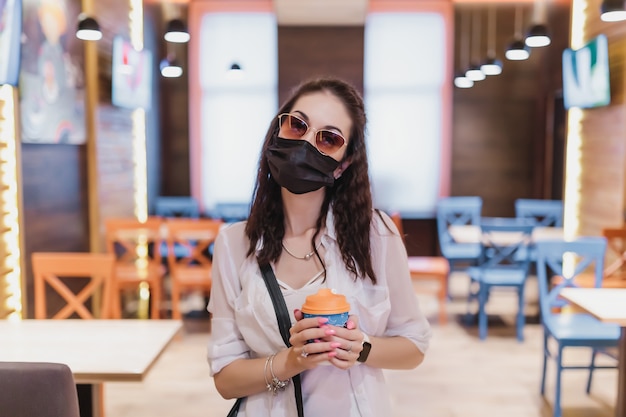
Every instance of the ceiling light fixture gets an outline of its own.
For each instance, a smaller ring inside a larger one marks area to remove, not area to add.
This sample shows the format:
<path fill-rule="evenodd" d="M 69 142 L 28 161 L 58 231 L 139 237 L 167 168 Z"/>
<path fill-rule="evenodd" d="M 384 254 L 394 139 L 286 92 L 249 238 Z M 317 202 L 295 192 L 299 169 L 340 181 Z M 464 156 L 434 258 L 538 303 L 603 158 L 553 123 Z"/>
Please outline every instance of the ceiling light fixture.
<path fill-rule="evenodd" d="M 530 47 L 542 47 L 550 45 L 551 41 L 546 24 L 535 24 L 528 30 L 527 36 L 525 40 L 525 44 Z"/>
<path fill-rule="evenodd" d="M 613 22 L 626 20 L 626 11 L 624 7 L 624 1 L 620 0 L 603 0 L 601 7 L 601 20 L 607 22 Z"/>
<path fill-rule="evenodd" d="M 469 60 L 469 36 L 465 36 L 465 33 L 468 32 L 468 19 L 466 18 L 466 14 L 462 14 L 461 19 L 461 29 L 460 27 L 461 38 L 459 44 L 459 63 L 461 68 L 465 68 Z M 455 76 L 454 81 L 454 85 L 458 88 L 470 88 L 474 85 L 473 81 L 466 77 L 465 72 L 459 71 Z"/>
<path fill-rule="evenodd" d="M 546 5 L 545 0 L 535 0 L 533 8 L 533 24 L 528 31 L 526 35 L 525 44 L 530 47 L 542 47 L 550 45 L 551 41 L 547 25 L 543 23 L 547 20 Z"/>
<path fill-rule="evenodd" d="M 185 25 L 183 21 L 179 19 L 173 19 L 168 22 L 165 34 L 164 35 L 164 39 L 169 42 L 176 43 L 185 43 L 190 40 L 190 36 Z"/>
<path fill-rule="evenodd" d="M 168 57 L 163 59 L 160 64 L 160 71 L 162 76 L 168 78 L 176 78 L 182 76 L 183 72 L 182 67 L 178 63 L 176 59 Z"/>
<path fill-rule="evenodd" d="M 472 24 L 472 33 L 471 40 L 472 50 L 470 54 L 474 53 L 474 58 L 476 58 L 476 53 L 480 54 L 480 11 L 475 11 L 473 15 Z M 475 82 L 484 80 L 486 76 L 481 70 L 478 60 L 471 63 L 465 74 L 467 78 Z"/>
<path fill-rule="evenodd" d="M 505 57 L 509 60 L 525 60 L 529 58 L 530 53 L 528 48 L 522 39 L 521 33 L 522 19 L 521 6 L 517 4 L 515 11 L 515 29 L 514 40 L 509 46 L 505 53 Z"/>
<path fill-rule="evenodd" d="M 94 18 L 81 14 L 79 18 L 76 34 L 77 38 L 82 40 L 95 41 L 102 39 L 102 33 L 99 26 L 98 22 Z"/>
<path fill-rule="evenodd" d="M 488 10 L 488 36 L 487 40 L 488 44 L 487 57 L 481 66 L 481 70 L 486 76 L 499 75 L 502 71 L 502 62 L 496 58 L 496 16 L 496 11 L 493 5 Z"/>

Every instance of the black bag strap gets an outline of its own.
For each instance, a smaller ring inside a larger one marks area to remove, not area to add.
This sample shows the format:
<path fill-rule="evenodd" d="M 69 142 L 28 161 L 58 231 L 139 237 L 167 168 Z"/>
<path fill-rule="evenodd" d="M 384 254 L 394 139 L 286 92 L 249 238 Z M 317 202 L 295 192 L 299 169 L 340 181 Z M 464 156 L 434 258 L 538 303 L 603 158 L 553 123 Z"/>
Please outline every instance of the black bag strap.
<path fill-rule="evenodd" d="M 289 340 L 291 323 L 287 307 L 273 271 L 269 263 L 261 264 L 259 262 L 260 269 L 269 293 L 276 313 L 279 329 L 284 342 L 287 347 L 291 346 Z M 294 385 L 298 417 L 304 417 L 303 408 L 300 373 L 291 378 Z"/>

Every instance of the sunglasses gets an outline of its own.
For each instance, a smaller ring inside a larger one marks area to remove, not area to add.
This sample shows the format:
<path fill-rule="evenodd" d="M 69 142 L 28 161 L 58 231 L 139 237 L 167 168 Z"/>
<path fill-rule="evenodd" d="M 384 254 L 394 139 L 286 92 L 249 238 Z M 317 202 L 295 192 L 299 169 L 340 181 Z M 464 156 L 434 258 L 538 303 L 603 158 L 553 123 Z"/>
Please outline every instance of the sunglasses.
<path fill-rule="evenodd" d="M 279 133 L 280 137 L 287 139 L 300 139 L 304 137 L 310 129 L 315 132 L 315 146 L 322 154 L 327 155 L 337 152 L 345 143 L 345 138 L 341 135 L 332 131 L 323 129 L 317 130 L 312 128 L 302 119 L 295 115 L 287 113 L 283 113 L 278 116 L 280 129 Z"/>

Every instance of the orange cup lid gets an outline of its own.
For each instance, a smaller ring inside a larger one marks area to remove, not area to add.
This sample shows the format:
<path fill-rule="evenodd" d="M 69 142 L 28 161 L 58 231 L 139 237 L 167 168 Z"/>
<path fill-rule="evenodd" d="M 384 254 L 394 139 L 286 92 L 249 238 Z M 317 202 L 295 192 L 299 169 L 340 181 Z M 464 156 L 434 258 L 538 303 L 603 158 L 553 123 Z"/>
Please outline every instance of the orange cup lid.
<path fill-rule="evenodd" d="M 350 310 L 350 305 L 347 301 L 344 295 L 334 293 L 331 289 L 325 288 L 321 288 L 318 293 L 307 297 L 302 307 L 302 312 L 309 314 L 337 314 L 347 312 Z"/>

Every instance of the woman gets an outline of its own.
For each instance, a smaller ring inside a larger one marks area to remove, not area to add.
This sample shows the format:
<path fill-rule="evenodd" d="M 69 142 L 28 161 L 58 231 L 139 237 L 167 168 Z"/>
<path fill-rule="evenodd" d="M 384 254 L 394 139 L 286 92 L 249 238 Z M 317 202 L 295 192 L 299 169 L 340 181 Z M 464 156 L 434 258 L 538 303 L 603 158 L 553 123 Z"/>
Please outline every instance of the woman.
<path fill-rule="evenodd" d="M 218 237 L 214 250 L 213 285 L 208 309 L 212 315 L 212 333 L 208 356 L 216 388 L 224 398 L 247 397 L 239 412 L 239 416 L 297 416 L 291 377 L 301 373 L 305 417 L 338 416 L 375 416 L 392 415 L 382 369 L 412 369 L 421 363 L 431 335 L 429 324 L 418 308 L 409 275 L 406 252 L 402 239 L 388 216 L 372 208 L 365 141 L 365 117 L 363 100 L 353 87 L 338 79 L 317 79 L 302 84 L 282 107 L 270 126 L 262 148 L 254 197 L 248 220 L 225 228 Z M 346 296 L 351 307 L 346 327 L 329 326 L 324 319 L 304 318 L 300 309 L 306 297 L 325 287 Z M 259 268 L 259 263 L 271 263 L 289 311 L 293 312 L 289 349 L 285 346 L 279 332 L 272 303 Z"/>

